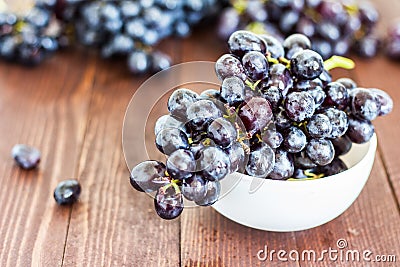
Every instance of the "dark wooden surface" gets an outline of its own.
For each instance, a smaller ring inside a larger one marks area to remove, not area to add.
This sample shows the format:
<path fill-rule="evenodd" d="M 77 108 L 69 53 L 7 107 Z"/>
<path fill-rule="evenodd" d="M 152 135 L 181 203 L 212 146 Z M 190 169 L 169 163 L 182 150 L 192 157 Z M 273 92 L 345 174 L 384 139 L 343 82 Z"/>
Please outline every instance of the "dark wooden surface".
<path fill-rule="evenodd" d="M 74 50 L 60 53 L 38 68 L 30 69 L 0 62 L 0 266 L 272 266 L 400 266 L 400 151 L 399 147 L 400 119 L 400 62 L 391 62 L 381 55 L 371 61 L 356 58 L 357 68 L 352 71 L 334 71 L 335 77 L 350 76 L 364 86 L 381 88 L 389 92 L 395 101 L 395 108 L 391 115 L 375 121 L 379 143 L 374 166 L 370 178 L 358 199 L 342 216 L 320 227 L 305 231 L 289 233 L 273 233 L 251 229 L 232 222 L 210 208 L 186 209 L 178 220 L 162 221 L 154 212 L 152 199 L 131 189 L 128 179 L 129 174 L 122 151 L 121 133 L 125 110 L 134 92 L 147 77 L 132 78 L 122 62 L 104 61 L 91 52 Z M 305 262 L 259 262 L 256 253 L 266 245 L 271 249 L 299 250 L 312 249 L 318 251 L 336 247 L 336 241 L 341 238 L 346 239 L 351 249 L 370 250 L 376 254 L 391 254 L 397 256 L 397 263 L 332 262 L 328 260 L 319 263 Z M 206 31 L 199 31 L 196 35 L 185 41 L 170 40 L 161 44 L 163 50 L 169 52 L 176 62 L 199 60 L 214 60 L 225 51 L 226 47 Z M 39 170 L 24 172 L 15 166 L 9 153 L 15 143 L 27 143 L 39 148 L 43 155 Z M 80 179 L 83 189 L 80 201 L 71 208 L 57 206 L 52 198 L 53 189 L 59 181 L 69 178 Z M 381 32 L 400 9 L 399 0 L 391 0 L 380 4 L 381 13 L 385 14 L 379 28 Z M 141 151 L 134 151 L 140 157 Z"/>

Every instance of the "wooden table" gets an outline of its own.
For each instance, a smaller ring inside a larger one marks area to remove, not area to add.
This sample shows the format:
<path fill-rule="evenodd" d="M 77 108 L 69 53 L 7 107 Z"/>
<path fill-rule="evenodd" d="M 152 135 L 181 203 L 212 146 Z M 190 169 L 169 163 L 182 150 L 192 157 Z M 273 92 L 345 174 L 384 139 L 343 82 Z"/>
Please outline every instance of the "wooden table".
<path fill-rule="evenodd" d="M 293 266 L 380 266 L 378 263 L 329 261 L 315 263 L 307 261 L 293 262 L 270 261 L 260 262 L 256 253 L 267 245 L 269 249 L 302 250 L 312 249 L 319 252 L 330 247 L 335 248 L 338 239 L 345 238 L 349 249 L 370 250 L 375 254 L 396 255 L 398 263 L 386 263 L 382 266 L 400 266 L 400 153 L 399 145 L 400 123 L 400 63 L 391 62 L 381 55 L 369 61 L 356 58 L 357 68 L 353 71 L 335 71 L 335 76 L 344 75 L 354 78 L 361 86 L 382 88 L 390 93 L 396 103 L 393 114 L 375 121 L 379 143 L 374 166 L 367 184 L 356 202 L 340 217 L 320 227 L 305 231 L 286 233 L 276 233 L 254 230 L 235 223 L 221 216 L 210 207 L 185 210 L 178 220 L 163 221 L 154 213 L 152 200 L 133 190 L 128 181 L 129 174 L 121 148 L 121 131 L 125 110 L 134 92 L 147 77 L 134 78 L 128 73 L 124 64 L 117 61 L 103 61 L 91 52 L 74 50 L 60 53 L 38 68 L 30 69 L 0 62 L 0 266 L 231 266 L 268 266 L 272 265 Z M 215 60 L 226 50 L 225 46 L 205 30 L 184 41 L 168 40 L 160 46 L 171 54 L 175 62 L 198 60 Z M 31 144 L 39 148 L 43 155 L 39 170 L 23 171 L 16 167 L 10 155 L 11 147 L 17 143 Z M 84 188 L 80 201 L 72 207 L 58 207 L 53 198 L 53 190 L 58 182 L 68 178 L 78 178 Z M 399 0 L 380 2 L 380 9 L 385 15 L 379 27 L 381 31 L 400 8 Z"/>

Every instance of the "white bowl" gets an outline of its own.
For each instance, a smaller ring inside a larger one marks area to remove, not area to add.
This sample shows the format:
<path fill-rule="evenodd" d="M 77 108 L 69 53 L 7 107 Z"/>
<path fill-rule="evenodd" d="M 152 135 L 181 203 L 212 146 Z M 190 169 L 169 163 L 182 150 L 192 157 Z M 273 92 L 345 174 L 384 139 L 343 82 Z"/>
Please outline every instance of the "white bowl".
<path fill-rule="evenodd" d="M 327 223 L 341 214 L 355 201 L 368 179 L 374 160 L 377 144 L 377 139 L 375 134 L 369 142 L 361 145 L 353 144 L 351 151 L 341 158 L 349 168 L 347 171 L 328 177 L 314 180 L 282 181 L 256 178 L 238 173 L 231 174 L 221 181 L 221 197 L 212 207 L 226 217 L 236 222 L 249 227 L 263 230 L 281 232 L 296 231 L 308 229 Z M 250 184 L 253 188 L 256 183 L 258 187 L 250 193 Z"/>

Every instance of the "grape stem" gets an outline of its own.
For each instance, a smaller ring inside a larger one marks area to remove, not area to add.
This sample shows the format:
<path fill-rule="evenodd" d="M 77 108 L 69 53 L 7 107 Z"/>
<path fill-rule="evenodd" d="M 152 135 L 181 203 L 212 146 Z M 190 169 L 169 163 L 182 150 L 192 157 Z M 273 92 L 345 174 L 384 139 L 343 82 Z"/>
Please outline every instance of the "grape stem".
<path fill-rule="evenodd" d="M 340 56 L 336 56 L 336 55 L 324 61 L 324 68 L 328 71 L 329 71 L 335 68 L 354 69 L 355 67 L 355 62 L 352 60 L 348 58 Z"/>

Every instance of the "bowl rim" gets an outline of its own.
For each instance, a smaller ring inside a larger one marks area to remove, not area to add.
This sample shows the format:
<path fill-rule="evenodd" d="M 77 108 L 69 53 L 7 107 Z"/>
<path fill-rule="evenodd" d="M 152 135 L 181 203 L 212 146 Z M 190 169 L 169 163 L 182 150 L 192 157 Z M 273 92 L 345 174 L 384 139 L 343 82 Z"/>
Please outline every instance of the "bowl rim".
<path fill-rule="evenodd" d="M 294 182 L 295 183 L 319 183 L 322 181 L 329 181 L 333 179 L 337 178 L 337 176 L 342 175 L 359 165 L 366 160 L 367 156 L 375 151 L 376 151 L 377 145 L 377 137 L 375 132 L 367 143 L 359 144 L 357 145 L 368 145 L 368 149 L 367 150 L 359 161 L 350 168 L 340 173 L 321 178 L 315 179 L 307 179 L 289 180 L 291 181 L 285 180 L 279 180 L 263 178 L 259 177 L 255 177 L 241 173 L 237 172 L 231 174 L 233 174 L 240 175 L 240 179 L 247 181 L 245 182 L 250 182 L 254 179 L 261 179 L 265 182 L 272 183 Z"/>

